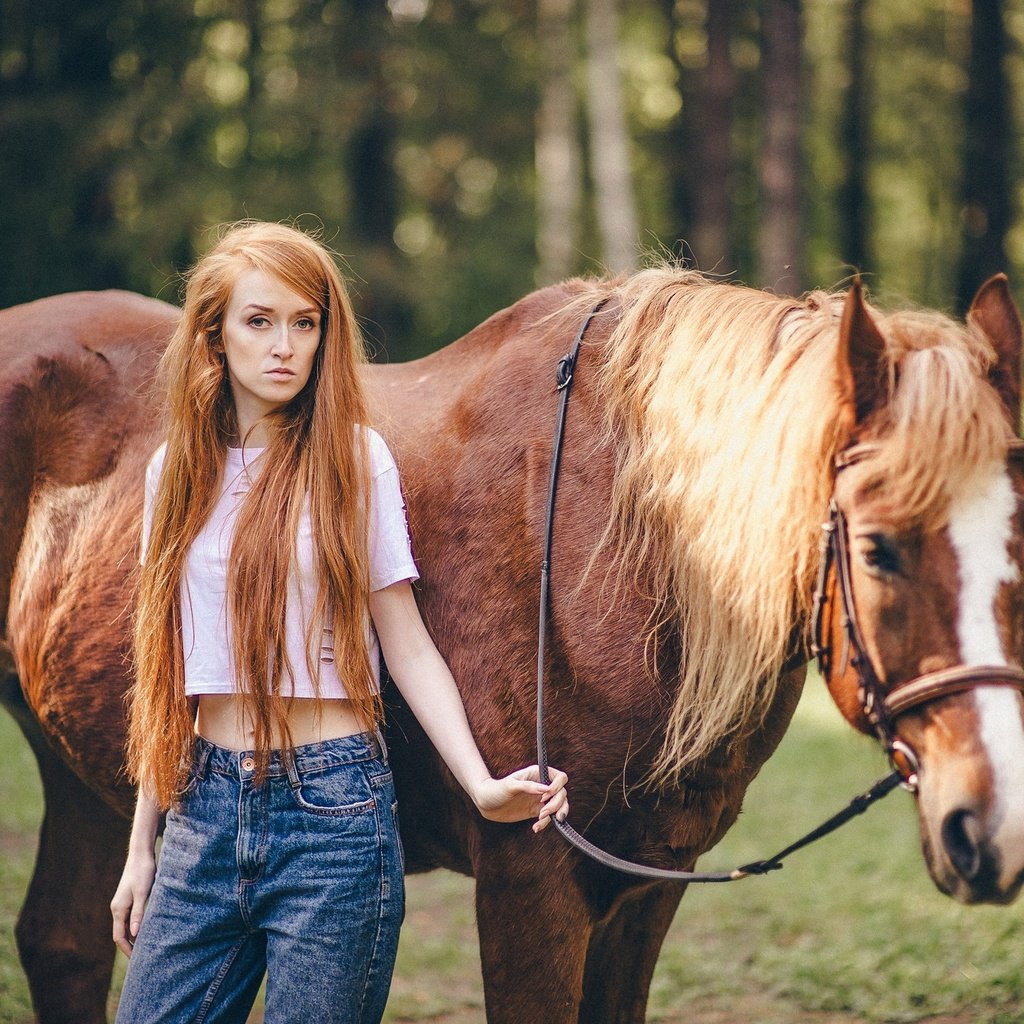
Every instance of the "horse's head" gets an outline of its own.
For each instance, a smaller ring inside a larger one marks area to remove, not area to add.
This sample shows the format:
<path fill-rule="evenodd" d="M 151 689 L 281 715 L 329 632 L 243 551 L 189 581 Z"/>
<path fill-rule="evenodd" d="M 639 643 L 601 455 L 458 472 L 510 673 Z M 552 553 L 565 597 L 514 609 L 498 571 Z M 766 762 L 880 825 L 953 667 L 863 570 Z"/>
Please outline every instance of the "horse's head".
<path fill-rule="evenodd" d="M 963 902 L 1010 902 L 1024 884 L 1024 705 L 1020 661 L 1024 645 L 1024 520 L 1024 465 L 1016 435 L 1020 412 L 1021 321 L 1002 277 L 983 286 L 972 306 L 960 344 L 915 344 L 912 324 L 890 330 L 888 320 L 874 320 L 855 285 L 846 300 L 839 349 L 839 378 L 848 447 L 838 458 L 828 556 L 822 575 L 818 642 L 824 650 L 822 669 L 838 707 L 857 728 L 878 736 L 916 794 L 925 859 L 938 888 Z"/>

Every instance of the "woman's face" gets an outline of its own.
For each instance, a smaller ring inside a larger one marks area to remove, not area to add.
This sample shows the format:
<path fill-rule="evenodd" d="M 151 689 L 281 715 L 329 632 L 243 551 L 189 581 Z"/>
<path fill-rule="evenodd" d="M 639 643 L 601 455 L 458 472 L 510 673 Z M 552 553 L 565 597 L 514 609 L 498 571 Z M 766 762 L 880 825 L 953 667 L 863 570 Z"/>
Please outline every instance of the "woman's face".
<path fill-rule="evenodd" d="M 233 288 L 224 314 L 222 332 L 224 351 L 238 423 L 239 437 L 254 446 L 264 445 L 268 439 L 262 424 L 250 435 L 249 430 L 265 415 L 291 401 L 307 383 L 321 339 L 320 311 L 305 298 L 293 291 L 279 279 L 260 270 L 250 269 L 239 277 Z"/>

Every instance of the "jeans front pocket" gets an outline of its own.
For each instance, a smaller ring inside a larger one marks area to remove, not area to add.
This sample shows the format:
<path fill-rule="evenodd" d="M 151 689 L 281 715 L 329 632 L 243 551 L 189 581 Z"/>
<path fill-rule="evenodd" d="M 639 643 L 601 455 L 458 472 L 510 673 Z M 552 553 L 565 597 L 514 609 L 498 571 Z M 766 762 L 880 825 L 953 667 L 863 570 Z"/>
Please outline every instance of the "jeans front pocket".
<path fill-rule="evenodd" d="M 362 762 L 329 765 L 313 771 L 299 772 L 298 784 L 292 783 L 291 792 L 296 804 L 302 809 L 310 813 L 327 816 L 337 816 L 357 814 L 373 809 L 376 803 L 372 786 Z"/>

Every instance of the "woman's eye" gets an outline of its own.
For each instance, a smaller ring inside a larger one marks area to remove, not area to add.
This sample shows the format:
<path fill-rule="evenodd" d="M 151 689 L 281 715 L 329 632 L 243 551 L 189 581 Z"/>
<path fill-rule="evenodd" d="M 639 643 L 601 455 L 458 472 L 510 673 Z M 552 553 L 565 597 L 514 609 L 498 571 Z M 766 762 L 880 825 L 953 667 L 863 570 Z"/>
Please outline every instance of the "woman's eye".
<path fill-rule="evenodd" d="M 875 574 L 888 575 L 895 575 L 901 572 L 901 562 L 899 549 L 892 540 L 882 535 L 874 535 L 865 539 L 865 545 L 861 552 L 861 557 L 867 568 Z"/>
<path fill-rule="evenodd" d="M 267 325 L 269 322 L 267 318 L 263 316 L 255 316 L 250 319 L 249 324 L 254 327 L 261 327 Z"/>
<path fill-rule="evenodd" d="M 301 329 L 306 330 L 315 329 L 317 325 L 314 321 L 308 318 L 304 318 L 299 321 L 297 326 Z"/>

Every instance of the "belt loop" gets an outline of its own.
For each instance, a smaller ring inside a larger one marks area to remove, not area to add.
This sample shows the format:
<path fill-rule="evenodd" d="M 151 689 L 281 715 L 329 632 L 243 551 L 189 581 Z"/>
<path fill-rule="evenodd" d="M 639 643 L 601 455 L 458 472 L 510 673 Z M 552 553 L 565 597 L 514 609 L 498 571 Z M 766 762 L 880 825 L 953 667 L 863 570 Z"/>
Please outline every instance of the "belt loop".
<path fill-rule="evenodd" d="M 298 768 L 294 750 L 283 750 L 281 753 L 281 759 L 286 769 L 287 776 L 293 791 L 297 792 L 301 789 L 302 781 Z"/>
<path fill-rule="evenodd" d="M 388 761 L 388 750 L 382 729 L 378 726 L 375 730 L 375 735 L 379 746 L 382 759 L 386 762 Z"/>

